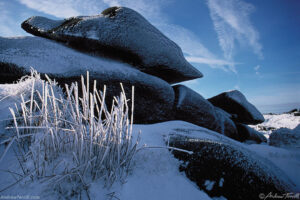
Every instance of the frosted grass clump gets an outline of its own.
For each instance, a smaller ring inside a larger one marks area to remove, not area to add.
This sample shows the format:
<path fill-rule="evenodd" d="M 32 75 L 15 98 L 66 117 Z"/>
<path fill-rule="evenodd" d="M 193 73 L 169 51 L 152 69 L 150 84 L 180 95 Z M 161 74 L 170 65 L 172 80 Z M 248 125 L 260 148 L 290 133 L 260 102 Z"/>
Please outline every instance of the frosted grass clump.
<path fill-rule="evenodd" d="M 42 81 L 42 87 L 36 89 L 35 82 L 40 80 L 39 76 L 34 72 L 30 78 L 32 81 L 32 88 L 31 93 L 26 99 L 21 94 L 21 104 L 14 109 L 10 108 L 11 113 L 13 117 L 13 126 L 6 128 L 15 130 L 13 136 L 2 142 L 8 144 L 4 152 L 1 157 L 1 161 L 11 146 L 16 146 L 18 150 L 16 154 L 23 173 L 19 178 L 17 182 L 29 177 L 33 180 L 39 180 L 48 182 L 55 185 L 61 192 L 65 192 L 63 183 L 68 182 L 76 185 L 77 188 L 72 188 L 73 191 L 79 191 L 86 190 L 88 196 L 88 187 L 90 182 L 96 179 L 100 179 L 104 180 L 105 186 L 109 187 L 116 181 L 124 181 L 131 166 L 131 161 L 137 150 L 137 146 L 139 138 L 135 141 L 132 140 L 132 131 L 134 100 L 134 88 L 132 88 L 131 106 L 128 105 L 129 100 L 126 98 L 124 89 L 121 83 L 121 92 L 119 97 L 114 97 L 111 109 L 107 108 L 105 102 L 106 86 L 102 93 L 96 89 L 96 80 L 92 89 L 90 90 L 88 73 L 86 84 L 83 77 L 81 79 L 81 92 L 77 83 L 65 87 L 65 95 L 48 77 L 48 81 Z"/>

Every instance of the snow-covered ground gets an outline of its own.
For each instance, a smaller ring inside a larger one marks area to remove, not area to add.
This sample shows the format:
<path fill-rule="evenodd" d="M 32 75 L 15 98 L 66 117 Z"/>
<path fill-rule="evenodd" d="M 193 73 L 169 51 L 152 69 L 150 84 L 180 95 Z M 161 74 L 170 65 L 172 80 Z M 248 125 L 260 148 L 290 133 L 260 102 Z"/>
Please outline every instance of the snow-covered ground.
<path fill-rule="evenodd" d="M 104 188 L 103 180 L 96 181 L 90 185 L 89 190 L 91 199 L 123 199 L 138 200 L 143 199 L 147 200 L 160 199 L 170 199 L 181 200 L 190 199 L 200 200 L 212 199 L 206 193 L 198 189 L 197 185 L 189 180 L 183 172 L 179 172 L 178 168 L 181 163 L 165 148 L 158 148 L 161 147 L 165 147 L 165 142 L 168 135 L 173 134 L 176 129 L 197 129 L 197 136 L 193 133 L 186 133 L 191 136 L 196 137 L 215 139 L 225 139 L 240 146 L 248 149 L 271 161 L 287 175 L 296 185 L 296 190 L 300 192 L 300 154 L 299 150 L 273 147 L 266 144 L 243 144 L 204 128 L 182 121 L 172 121 L 149 125 L 134 125 L 133 130 L 133 134 L 136 139 L 139 131 L 141 131 L 141 140 L 139 144 L 140 149 L 134 158 L 132 170 L 124 183 L 117 182 L 109 189 Z M 0 122 L 2 127 L 0 130 L 0 134 L 6 134 L 5 125 L 7 125 L 4 120 L 10 117 L 8 108 L 18 102 L 21 93 L 25 94 L 31 91 L 30 82 L 22 82 L 18 84 L 10 84 L 0 85 Z M 29 195 L 33 198 L 38 196 L 42 199 L 57 199 L 57 196 L 51 191 L 47 185 L 37 181 L 31 182 L 32 181 L 25 182 L 21 182 L 0 193 L 2 195 L 20 196 Z M 20 172 L 20 168 L 12 150 L 10 150 L 6 156 L 3 162 L 0 163 L 0 191 L 16 181 L 17 176 L 7 172 L 6 170 Z M 282 127 L 294 128 L 300 122 L 298 117 L 291 116 L 287 114 L 279 115 L 265 116 L 266 120 L 263 124 L 277 128 Z M 4 145 L 0 145 L 0 153 L 2 154 L 4 150 Z M 157 148 L 142 148 L 146 145 L 148 147 L 157 147 Z"/>
<path fill-rule="evenodd" d="M 264 114 L 265 121 L 263 123 L 256 125 L 250 125 L 250 126 L 258 131 L 262 132 L 268 138 L 272 131 L 273 130 L 281 128 L 287 128 L 292 129 L 296 128 L 296 126 L 300 124 L 300 116 L 294 116 L 293 114 L 289 114 L 283 113 L 285 114 Z"/>
<path fill-rule="evenodd" d="M 253 151 L 258 153 L 262 156 L 267 158 L 277 165 L 280 168 L 297 184 L 298 191 L 300 191 L 300 171 L 299 173 L 300 165 L 300 152 L 299 148 L 282 148 L 270 146 L 266 144 L 251 144 L 253 145 L 246 146 Z M 264 114 L 265 121 L 263 123 L 256 125 L 251 125 L 255 130 L 262 132 L 268 139 L 272 131 L 282 128 L 295 129 L 300 123 L 300 116 L 296 116 L 292 113 L 288 114 L 287 112 L 282 114 Z"/>
<path fill-rule="evenodd" d="M 91 199 L 115 199 L 113 198 L 138 200 L 139 199 L 196 199 L 211 199 L 206 193 L 202 191 L 182 173 L 178 169 L 180 162 L 165 148 L 143 148 L 143 145 L 154 147 L 165 147 L 165 143 L 163 137 L 169 133 L 172 127 L 167 124 L 163 126 L 161 124 L 153 125 L 135 125 L 133 129 L 133 134 L 136 139 L 139 131 L 142 130 L 140 145 L 141 150 L 139 151 L 134 159 L 134 166 L 125 183 L 116 182 L 110 189 L 104 188 L 104 181 L 100 180 L 92 183 L 89 189 Z M 57 193 L 53 193 L 48 184 L 37 181 L 32 182 L 27 180 L 26 182 L 22 181 L 10 188 L 11 184 L 15 183 L 19 176 L 7 172 L 9 171 L 22 174 L 12 147 L 0 163 L 0 194 L 6 198 L 13 198 L 17 196 L 33 198 L 38 197 L 42 199 L 58 199 Z M 0 84 L 0 132 L 1 136 L 0 143 L 7 133 L 6 126 L 8 126 L 11 118 L 9 107 L 15 107 L 15 104 L 19 104 L 21 100 L 20 98 L 21 94 L 26 97 L 31 94 L 32 79 L 28 79 L 17 84 Z M 0 157 L 5 150 L 6 145 L 0 145 Z M 37 87 L 41 84 L 37 79 L 35 84 Z M 179 122 L 180 127 L 183 125 Z"/>
<path fill-rule="evenodd" d="M 92 183 L 89 190 L 91 199 L 109 199 L 113 196 L 120 199 L 140 200 L 141 199 L 149 200 L 158 199 L 171 199 L 180 200 L 189 199 L 193 200 L 204 199 L 202 200 L 211 199 L 206 193 L 198 189 L 197 185 L 188 179 L 183 172 L 179 172 L 178 168 L 180 163 L 166 148 L 146 148 L 139 151 L 134 160 L 134 164 L 133 171 L 128 176 L 126 183 L 116 183 L 109 189 L 102 188 L 104 184 L 102 180 Z M 167 134 L 173 128 L 166 123 L 165 124 L 147 125 L 134 125 L 135 137 L 140 129 L 142 131 L 142 135 L 140 144 L 147 144 L 147 146 L 156 147 L 160 147 L 165 146 L 163 135 Z M 43 199 L 57 199 L 54 193 L 47 191 L 48 186 L 38 183 L 40 182 L 26 183 L 23 182 L 1 193 L 4 195 L 26 195 L 39 196 Z M 6 157 L 4 162 L 0 163 L 0 169 L 5 170 L 18 171 L 19 167 L 16 165 L 17 161 L 11 151 Z M 0 190 L 15 182 L 9 173 L 0 171 Z M 189 126 L 190 124 L 179 121 L 175 123 L 178 127 L 182 127 L 182 125 Z M 1 152 L 4 151 L 2 147 Z"/>

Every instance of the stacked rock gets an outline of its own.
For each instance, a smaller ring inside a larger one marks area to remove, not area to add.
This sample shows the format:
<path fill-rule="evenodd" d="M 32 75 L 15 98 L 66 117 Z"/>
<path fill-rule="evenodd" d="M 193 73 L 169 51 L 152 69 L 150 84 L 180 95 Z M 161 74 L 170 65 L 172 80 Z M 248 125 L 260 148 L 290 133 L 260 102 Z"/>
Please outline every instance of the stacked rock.
<path fill-rule="evenodd" d="M 213 97 L 207 100 L 217 107 L 218 107 L 231 114 L 231 118 L 234 122 L 237 128 L 238 136 L 237 140 L 244 142 L 244 141 L 249 140 L 259 143 L 263 142 L 267 142 L 267 140 L 263 134 L 246 125 L 253 125 L 258 124 L 264 122 L 264 116 L 259 112 L 255 106 L 248 102 L 244 95 L 238 90 L 232 90 L 234 91 L 225 92 Z"/>
<path fill-rule="evenodd" d="M 97 87 L 102 88 L 105 84 L 108 89 L 108 95 L 107 102 L 110 103 L 113 97 L 120 94 L 120 83 L 123 83 L 127 96 L 131 95 L 131 86 L 135 85 L 135 104 L 134 123 L 152 123 L 173 120 L 183 120 L 199 125 L 240 141 L 249 140 L 262 141 L 260 133 L 256 133 L 244 124 L 253 124 L 263 121 L 263 117 L 255 107 L 245 100 L 244 96 L 237 91 L 222 94 L 207 100 L 198 93 L 183 85 L 172 86 L 171 84 L 203 77 L 202 73 L 186 61 L 180 47 L 164 35 L 137 12 L 125 7 L 112 7 L 105 10 L 100 14 L 95 16 L 80 16 L 62 20 L 53 20 L 42 17 L 34 16 L 23 22 L 21 26 L 27 32 L 40 37 L 10 38 L 0 38 L 2 45 L 0 49 L 1 82 L 10 82 L 29 72 L 31 65 L 41 73 L 46 73 L 63 85 L 80 80 L 80 76 L 88 70 L 90 74 L 91 86 L 95 79 L 97 82 Z M 226 109 L 233 106 L 234 110 Z M 10 70 L 12 67 L 19 70 Z"/>

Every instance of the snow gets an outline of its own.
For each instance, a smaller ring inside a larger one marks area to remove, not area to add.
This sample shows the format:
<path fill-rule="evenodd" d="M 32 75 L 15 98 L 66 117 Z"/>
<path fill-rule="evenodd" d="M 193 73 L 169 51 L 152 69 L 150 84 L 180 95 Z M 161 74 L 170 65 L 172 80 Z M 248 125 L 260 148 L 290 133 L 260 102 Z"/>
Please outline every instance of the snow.
<path fill-rule="evenodd" d="M 270 146 L 265 144 L 253 144 L 246 147 L 258 153 L 262 156 L 267 158 L 273 162 L 277 166 L 285 172 L 289 177 L 297 186 L 297 191 L 300 191 L 300 173 L 299 169 L 300 163 L 300 153 L 299 148 L 286 148 Z M 281 128 L 288 128 L 290 133 L 292 128 L 293 129 L 299 133 L 299 128 L 296 129 L 296 127 L 300 127 L 300 117 L 292 114 L 288 114 L 284 113 L 284 114 L 264 114 L 265 121 L 260 124 L 250 126 L 263 133 L 268 139 L 272 131 L 280 131 Z M 273 130 L 262 130 L 261 127 L 270 128 L 276 128 Z M 285 130 L 287 129 L 282 129 Z"/>
<path fill-rule="evenodd" d="M 273 127 L 277 129 L 280 128 L 286 128 L 293 129 L 298 125 L 300 124 L 300 118 L 299 116 L 295 116 L 292 114 L 275 114 L 269 115 L 271 114 L 266 114 L 264 115 L 265 121 L 257 126 L 261 125 L 259 126 Z"/>
<path fill-rule="evenodd" d="M 219 182 L 219 187 L 223 187 L 224 179 L 222 177 Z"/>
<path fill-rule="evenodd" d="M 215 183 L 214 181 L 206 180 L 204 184 L 205 185 L 207 190 L 210 191 L 212 190 Z"/>
<path fill-rule="evenodd" d="M 200 78 L 204 75 L 186 61 L 180 48 L 177 44 L 170 40 L 138 13 L 131 9 L 123 7 L 119 7 L 116 11 L 116 15 L 112 17 L 108 17 L 107 15 L 85 16 L 75 17 L 65 20 L 65 22 L 71 21 L 60 27 L 53 27 L 54 24 L 61 24 L 61 21 L 49 20 L 51 19 L 46 20 L 42 17 L 33 17 L 24 22 L 26 24 L 34 28 L 38 29 L 46 27 L 48 28 L 46 24 L 49 23 L 52 29 L 48 33 L 42 34 L 42 36 L 54 39 L 59 39 L 67 43 L 67 40 L 62 36 L 72 36 L 91 39 L 100 44 L 106 46 L 110 46 L 123 49 L 136 55 L 141 59 L 142 64 L 141 68 L 147 71 L 151 67 L 154 72 L 160 66 L 165 66 L 169 72 L 173 70 L 178 74 L 181 74 L 181 81 L 191 79 Z M 162 71 L 164 67 L 158 69 Z M 31 30 L 27 30 L 26 31 L 31 32 Z"/>
<path fill-rule="evenodd" d="M 41 32 L 45 32 L 49 31 L 54 28 L 61 25 L 64 21 L 65 20 L 49 20 L 48 18 L 42 17 L 30 17 L 32 18 L 28 19 L 30 22 L 34 27 L 38 27 L 38 30 Z"/>
<path fill-rule="evenodd" d="M 102 74 L 109 73 L 116 73 L 121 75 L 119 76 L 124 76 L 128 74 L 138 74 L 142 73 L 126 64 L 108 59 L 98 58 L 84 54 L 47 39 L 36 37 L 14 37 L 10 38 L 0 37 L 0 62 L 12 63 L 23 67 L 28 70 L 32 67 L 36 69 L 38 72 L 43 73 L 62 74 L 65 76 L 71 76 L 80 72 L 84 72 L 88 71 Z"/>
<path fill-rule="evenodd" d="M 269 160 L 282 170 L 283 170 L 286 175 L 296 184 L 295 191 L 300 191 L 300 173 L 299 169 L 300 163 L 300 153 L 299 149 L 287 149 L 276 147 L 270 146 L 266 144 L 252 144 L 250 145 L 245 145 L 245 147 L 252 151 L 257 153 L 261 156 L 268 159 Z"/>
<path fill-rule="evenodd" d="M 300 124 L 294 129 L 282 128 L 272 131 L 272 132 L 269 138 L 269 144 L 273 146 L 287 147 L 296 148 L 300 148 Z"/>
<path fill-rule="evenodd" d="M 31 90 L 33 82 L 33 79 L 28 79 L 26 80 L 21 82 L 17 84 L 0 84 L 0 134 L 5 132 L 6 131 L 4 129 L 8 122 L 5 120 L 12 117 L 8 109 L 10 107 L 15 107 L 15 103 L 17 105 L 21 103 L 20 95 L 27 96 L 31 94 Z M 42 83 L 41 81 L 36 80 L 35 85 L 37 88 L 41 87 Z"/>
<path fill-rule="evenodd" d="M 293 129 L 300 124 L 300 116 L 294 116 L 293 114 L 289 114 L 283 113 L 285 114 L 264 114 L 265 121 L 263 123 L 255 125 L 251 125 L 249 126 L 260 132 L 264 133 L 265 137 L 269 138 L 270 135 L 272 131 L 272 129 L 276 129 L 283 128 Z M 265 130 L 268 129 L 270 130 Z"/>
<path fill-rule="evenodd" d="M 250 113 L 254 120 L 264 121 L 264 119 L 263 115 L 259 112 L 255 106 L 248 102 L 244 95 L 240 92 L 237 90 L 233 90 L 226 93 L 227 96 L 232 99 L 238 103 L 242 106 Z"/>
<path fill-rule="evenodd" d="M 300 174 L 299 170 L 300 162 L 300 155 L 299 151 L 269 146 L 265 144 L 249 144 L 240 143 L 210 130 L 182 121 L 172 121 L 168 122 L 160 123 L 149 125 L 134 125 L 134 135 L 135 139 L 141 129 L 141 133 L 140 150 L 134 159 L 134 164 L 131 172 L 128 176 L 125 183 L 116 183 L 109 189 L 103 188 L 103 182 L 100 180 L 92 183 L 89 190 L 92 199 L 108 199 L 112 198 L 136 200 L 145 199 L 145 200 L 160 199 L 176 199 L 174 200 L 193 199 L 211 199 L 206 193 L 202 191 L 181 172 L 178 169 L 180 163 L 166 148 L 144 148 L 144 146 L 149 147 L 163 147 L 169 136 L 177 134 L 194 138 L 207 139 L 227 143 L 243 149 L 248 149 L 252 157 L 259 155 L 265 159 L 266 163 L 271 162 L 284 172 L 296 185 L 295 190 L 300 192 Z M 6 119 L 9 116 L 8 107 L 19 101 L 18 97 L 21 93 L 25 94 L 30 92 L 32 81 L 28 80 L 17 84 L 10 84 L 0 85 L 0 120 Z M 57 199 L 47 185 L 36 182 L 21 183 L 5 191 L 0 195 L 26 195 L 39 196 L 43 199 Z M 4 162 L 0 162 L 0 169 L 16 171 L 20 170 L 11 150 L 6 157 Z M 8 173 L 0 171 L 0 190 L 9 184 L 14 182 L 14 178 Z M 274 172 L 283 177 L 285 176 L 275 169 L 270 168 Z M 217 184 L 222 185 L 224 181 L 221 178 Z M 208 179 L 208 187 L 213 184 Z M 225 199 L 222 197 L 215 197 L 212 199 Z M 5 129 L 0 129 L 1 133 L 5 133 Z M 3 146 L 0 146 L 0 152 L 3 152 Z M 5 124 L 1 121 L 2 128 Z"/>
<path fill-rule="evenodd" d="M 99 77 L 102 80 L 116 80 L 119 82 L 124 82 L 134 84 L 147 85 L 152 87 L 157 91 L 165 91 L 165 93 L 173 91 L 169 84 L 161 79 L 151 75 L 146 74 L 134 68 L 127 64 L 108 59 L 95 57 L 84 54 L 69 48 L 63 45 L 44 38 L 34 37 L 18 37 L 10 38 L 0 37 L 0 62 L 13 63 L 20 67 L 24 67 L 29 72 L 32 66 L 37 72 L 42 73 L 53 74 L 66 77 L 85 75 L 88 70 L 91 76 L 95 78 Z M 164 95 L 164 99 L 172 99 L 172 97 Z"/>
<path fill-rule="evenodd" d="M 89 190 L 91 199 L 109 199 L 113 196 L 120 199 L 129 199 L 133 200 L 148 199 L 173 199 L 177 200 L 188 199 L 199 199 L 207 200 L 211 199 L 207 194 L 197 188 L 195 184 L 185 177 L 184 173 L 179 172 L 178 168 L 181 163 L 165 148 L 144 148 L 144 144 L 150 147 L 161 147 L 165 146 L 164 133 L 163 129 L 168 130 L 168 125 L 164 128 L 161 124 L 156 125 L 134 125 L 134 137 L 136 138 L 140 130 L 142 130 L 140 145 L 140 150 L 134 159 L 134 166 L 125 183 L 116 182 L 111 189 L 103 188 L 103 182 L 100 180 L 92 183 Z M 0 84 L 0 95 L 1 99 L 0 104 L 1 114 L 0 119 L 3 120 L 9 118 L 9 114 L 8 108 L 21 100 L 17 97 L 21 94 L 30 94 L 31 91 L 32 79 L 28 79 L 17 84 Z M 1 195 L 20 196 L 25 195 L 36 196 L 42 199 L 56 199 L 59 197 L 51 190 L 48 185 L 36 181 L 32 182 L 22 182 L 0 193 Z M 5 162 L 0 162 L 0 169 L 20 172 L 17 161 L 11 149 L 5 157 Z M 8 172 L 0 171 L 0 190 L 16 181 Z M 1 144 L 0 151 L 2 155 L 4 148 Z M 4 121 L 1 121 L 2 129 L 5 125 Z M 4 128 L 0 131 L 6 133 Z M 37 81 L 35 84 L 40 85 Z"/>

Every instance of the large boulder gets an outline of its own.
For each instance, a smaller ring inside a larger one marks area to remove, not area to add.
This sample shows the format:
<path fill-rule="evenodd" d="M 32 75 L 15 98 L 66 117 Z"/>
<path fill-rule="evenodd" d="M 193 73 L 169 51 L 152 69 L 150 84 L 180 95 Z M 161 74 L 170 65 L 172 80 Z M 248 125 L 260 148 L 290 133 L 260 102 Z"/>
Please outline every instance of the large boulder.
<path fill-rule="evenodd" d="M 185 172 L 186 176 L 197 184 L 200 189 L 203 190 L 212 197 L 221 196 L 231 200 L 256 199 L 261 198 L 260 194 L 262 193 L 266 195 L 270 192 L 280 194 L 284 194 L 288 192 L 293 192 L 295 186 L 285 174 L 271 162 L 244 147 L 241 143 L 235 142 L 228 139 L 221 135 L 217 136 L 213 133 L 209 133 L 199 130 L 191 130 L 183 128 L 176 130 L 177 136 L 174 132 L 169 141 L 170 146 L 194 152 L 191 154 L 179 151 L 172 151 L 175 157 L 183 161 L 179 169 Z M 193 137 L 196 133 L 199 137 Z"/>
<path fill-rule="evenodd" d="M 48 38 L 68 44 L 70 46 L 83 51 L 103 56 L 107 56 L 127 62 L 143 72 L 159 77 L 170 83 L 174 83 L 202 77 L 202 73 L 189 64 L 184 57 L 180 47 L 164 35 L 146 20 L 143 16 L 131 9 L 124 7 L 113 7 L 103 11 L 102 14 L 94 16 L 80 16 L 62 20 L 53 20 L 38 16 L 32 17 L 22 23 L 22 28 L 26 31 L 34 35 Z"/>
<path fill-rule="evenodd" d="M 199 94 L 198 93 L 183 85 L 174 85 L 173 88 L 175 92 L 175 105 L 174 103 L 175 119 L 177 120 L 181 120 L 189 122 L 215 131 L 225 135 L 232 138 L 237 138 L 237 132 L 236 128 L 234 124 L 229 117 L 230 115 L 224 111 L 218 108 L 216 108 L 208 101 Z"/>
<path fill-rule="evenodd" d="M 220 108 L 233 115 L 233 120 L 236 122 L 247 124 L 256 124 L 261 123 L 265 120 L 264 119 L 263 115 L 259 112 L 255 106 L 248 102 L 244 95 L 239 91 L 237 90 L 232 90 L 234 91 L 225 92 L 213 97 L 207 100 L 210 102 L 215 106 Z"/>
<path fill-rule="evenodd" d="M 269 138 L 269 144 L 273 146 L 282 147 L 287 147 L 300 148 L 300 123 L 296 128 L 292 129 L 284 128 L 280 128 L 272 132 Z"/>
<path fill-rule="evenodd" d="M 235 124 L 237 128 L 239 137 L 238 140 L 242 142 L 249 141 L 255 141 L 257 143 L 263 143 L 261 142 L 267 143 L 267 138 L 260 132 L 259 132 L 252 128 L 244 124 L 239 123 L 235 123 Z"/>
<path fill-rule="evenodd" d="M 134 123 L 149 123 L 170 120 L 172 117 L 172 111 L 175 97 L 172 87 L 165 81 L 154 76 L 146 74 L 123 63 L 107 59 L 90 56 L 76 51 L 65 46 L 49 40 L 35 37 L 7 38 L 0 37 L 0 83 L 6 83 L 16 81 L 23 75 L 30 73 L 30 68 L 33 67 L 40 73 L 47 74 L 52 78 L 56 79 L 60 85 L 64 86 L 65 83 L 69 84 L 75 81 L 80 81 L 81 75 L 85 75 L 88 70 L 90 74 L 90 85 L 93 85 L 93 81 L 96 80 L 99 89 L 103 90 L 103 85 L 107 85 L 107 103 L 110 104 L 113 96 L 119 96 L 121 91 L 120 83 L 123 83 L 128 98 L 131 98 L 131 86 L 135 87 L 135 118 Z"/>

